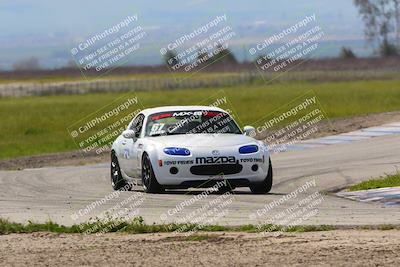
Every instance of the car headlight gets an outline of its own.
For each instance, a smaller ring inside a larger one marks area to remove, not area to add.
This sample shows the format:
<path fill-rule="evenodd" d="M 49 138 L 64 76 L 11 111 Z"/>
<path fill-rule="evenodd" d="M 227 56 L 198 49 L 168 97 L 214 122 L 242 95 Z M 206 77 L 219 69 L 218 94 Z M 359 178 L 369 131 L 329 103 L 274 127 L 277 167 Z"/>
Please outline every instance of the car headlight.
<path fill-rule="evenodd" d="M 184 148 L 172 147 L 167 147 L 169 148 L 164 148 L 164 153 L 165 153 L 169 155 L 188 156 L 190 155 L 190 151 L 188 149 Z"/>
<path fill-rule="evenodd" d="M 248 146 L 243 146 L 239 148 L 239 153 L 242 154 L 248 154 L 258 152 L 259 149 L 257 145 L 246 145 Z"/>

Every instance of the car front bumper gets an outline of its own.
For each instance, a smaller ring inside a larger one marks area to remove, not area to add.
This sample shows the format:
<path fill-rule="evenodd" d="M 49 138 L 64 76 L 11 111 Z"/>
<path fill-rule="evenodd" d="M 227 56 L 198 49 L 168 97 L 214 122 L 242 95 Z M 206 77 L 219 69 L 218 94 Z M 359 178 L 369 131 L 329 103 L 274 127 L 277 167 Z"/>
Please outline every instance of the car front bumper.
<path fill-rule="evenodd" d="M 152 163 L 155 175 L 160 184 L 166 186 L 191 187 L 208 187 L 208 185 L 212 185 L 214 181 L 224 180 L 228 180 L 232 186 L 248 186 L 250 183 L 263 181 L 267 177 L 269 166 L 269 155 L 268 151 L 259 150 L 258 152 L 247 154 L 232 154 L 232 148 L 218 148 L 219 156 L 213 156 L 209 148 L 203 149 L 196 149 L 195 153 L 188 156 L 178 156 L 162 155 L 157 158 L 153 158 Z"/>

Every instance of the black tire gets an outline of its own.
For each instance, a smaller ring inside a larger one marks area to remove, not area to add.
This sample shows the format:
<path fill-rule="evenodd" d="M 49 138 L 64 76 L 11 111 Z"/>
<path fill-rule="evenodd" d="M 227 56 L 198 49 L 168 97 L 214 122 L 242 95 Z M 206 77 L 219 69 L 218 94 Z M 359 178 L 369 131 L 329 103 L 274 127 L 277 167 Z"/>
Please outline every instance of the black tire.
<path fill-rule="evenodd" d="M 223 194 L 228 192 L 232 192 L 235 188 L 236 187 L 232 187 L 228 185 L 224 186 L 218 188 L 218 193 Z"/>
<path fill-rule="evenodd" d="M 271 159 L 269 159 L 269 166 L 268 173 L 265 179 L 261 182 L 257 183 L 253 183 L 250 185 L 250 189 L 252 193 L 257 194 L 265 194 L 270 192 L 272 187 L 273 181 L 273 173 Z"/>
<path fill-rule="evenodd" d="M 111 184 L 114 190 L 122 190 L 120 189 L 130 190 L 130 187 L 122 175 L 117 156 L 116 156 L 114 151 L 112 151 L 111 154 L 111 164 L 110 168 L 111 172 Z"/>
<path fill-rule="evenodd" d="M 159 184 L 156 178 L 152 167 L 151 162 L 147 154 L 145 152 L 142 158 L 142 182 L 143 188 L 146 193 L 160 193 L 164 192 L 164 188 Z"/>

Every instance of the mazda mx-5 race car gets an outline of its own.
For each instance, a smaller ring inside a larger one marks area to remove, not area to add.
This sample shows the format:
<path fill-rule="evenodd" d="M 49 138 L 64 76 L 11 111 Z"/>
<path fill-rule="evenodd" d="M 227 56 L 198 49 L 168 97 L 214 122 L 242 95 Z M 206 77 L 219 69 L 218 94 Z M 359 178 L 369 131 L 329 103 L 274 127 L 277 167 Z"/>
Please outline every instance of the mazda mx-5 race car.
<path fill-rule="evenodd" d="M 150 193 L 159 193 L 167 189 L 174 189 L 196 187 L 210 187 L 220 183 L 224 185 L 217 189 L 225 191 L 231 190 L 237 187 L 250 187 L 252 192 L 260 194 L 267 193 L 271 190 L 273 179 L 272 167 L 269 153 L 265 144 L 249 136 L 256 132 L 252 126 L 245 126 L 243 133 L 229 113 L 219 108 L 204 106 L 168 106 L 143 110 L 130 122 L 126 130 L 113 142 L 111 154 L 111 182 L 114 189 L 118 190 L 132 184 L 142 184 L 145 192 Z"/>

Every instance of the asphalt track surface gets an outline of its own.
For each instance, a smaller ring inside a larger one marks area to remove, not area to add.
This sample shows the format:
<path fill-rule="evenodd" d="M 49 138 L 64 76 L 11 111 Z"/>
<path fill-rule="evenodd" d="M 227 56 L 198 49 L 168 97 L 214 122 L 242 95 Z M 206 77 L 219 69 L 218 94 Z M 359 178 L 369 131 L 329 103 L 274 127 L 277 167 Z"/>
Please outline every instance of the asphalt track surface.
<path fill-rule="evenodd" d="M 192 191 L 181 190 L 158 195 L 146 194 L 139 196 L 142 202 L 134 206 L 147 223 L 176 222 L 185 218 L 193 222 L 203 214 L 213 224 L 239 225 L 263 223 L 281 213 L 288 217 L 287 209 L 295 206 L 302 200 L 318 191 L 324 192 L 321 202 L 311 208 L 317 211 L 310 216 L 299 213 L 302 219 L 301 224 L 355 225 L 400 224 L 400 206 L 387 207 L 379 203 L 363 203 L 337 197 L 331 191 L 386 173 L 393 173 L 400 168 L 400 135 L 392 135 L 372 138 L 355 142 L 318 147 L 301 151 L 286 152 L 272 155 L 274 170 L 274 187 L 269 195 L 254 195 L 246 188 L 238 188 L 229 196 L 230 202 L 217 213 L 210 214 L 203 210 L 194 217 L 190 215 L 205 206 L 213 207 L 210 203 L 217 198 L 221 199 L 222 195 L 213 193 L 187 206 L 177 214 L 173 211 L 183 201 L 193 200 L 201 191 L 196 190 Z M 105 202 L 89 212 L 84 208 L 112 193 L 109 178 L 109 163 L 94 165 L 32 169 L 17 171 L 0 171 L 0 217 L 19 222 L 33 221 L 44 222 L 50 219 L 58 223 L 69 225 L 84 221 L 120 204 L 134 195 L 140 195 L 140 186 L 133 191 L 121 192 L 119 196 Z M 315 187 L 309 188 L 295 197 L 288 199 L 287 195 L 315 179 Z M 272 202 L 282 200 L 286 195 L 286 200 L 267 211 L 262 207 Z M 297 207 L 292 212 L 301 208 Z"/>

